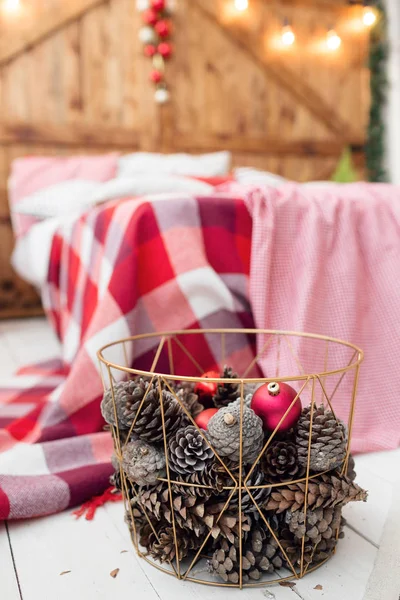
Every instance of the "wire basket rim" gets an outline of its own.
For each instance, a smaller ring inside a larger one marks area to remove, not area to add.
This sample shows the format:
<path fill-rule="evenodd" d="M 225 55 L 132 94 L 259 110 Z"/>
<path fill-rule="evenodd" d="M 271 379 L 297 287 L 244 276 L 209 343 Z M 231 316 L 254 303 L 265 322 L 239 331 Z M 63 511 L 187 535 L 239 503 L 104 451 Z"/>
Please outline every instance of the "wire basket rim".
<path fill-rule="evenodd" d="M 198 382 L 202 381 L 204 377 L 184 376 L 161 373 L 156 371 L 145 371 L 120 365 L 107 360 L 103 355 L 104 351 L 112 347 L 128 342 L 150 338 L 171 339 L 178 335 L 215 334 L 264 334 L 305 338 L 326 341 L 353 349 L 358 356 L 355 361 L 342 368 L 314 373 L 306 373 L 295 376 L 263 377 L 254 378 L 244 377 L 237 378 L 242 383 L 258 383 L 300 381 L 345 373 L 361 365 L 364 359 L 364 351 L 357 346 L 349 342 L 333 337 L 320 334 L 280 330 L 249 328 L 207 328 L 203 329 L 176 330 L 161 332 L 154 332 L 130 336 L 116 340 L 101 347 L 97 353 L 98 360 L 108 368 L 114 368 L 120 371 L 146 377 L 158 377 L 177 381 Z M 208 381 L 219 383 L 230 383 L 231 379 L 221 377 L 217 378 L 209 377 Z"/>

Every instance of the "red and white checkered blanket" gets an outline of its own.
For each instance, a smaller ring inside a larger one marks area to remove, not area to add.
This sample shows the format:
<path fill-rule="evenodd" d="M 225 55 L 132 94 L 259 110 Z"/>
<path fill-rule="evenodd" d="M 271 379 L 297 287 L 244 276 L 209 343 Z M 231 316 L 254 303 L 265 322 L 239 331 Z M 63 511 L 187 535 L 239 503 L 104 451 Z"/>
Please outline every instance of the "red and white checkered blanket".
<path fill-rule="evenodd" d="M 251 219 L 242 199 L 222 194 L 207 198 L 180 197 L 150 201 L 134 199 L 111 203 L 88 212 L 67 229 L 60 230 L 53 241 L 47 286 L 43 293 L 46 310 L 62 343 L 62 360 L 23 369 L 0 390 L 0 519 L 24 518 L 57 512 L 82 502 L 106 489 L 111 471 L 110 458 L 112 451 L 110 435 L 103 431 L 103 421 L 99 409 L 102 387 L 96 353 L 102 345 L 136 333 L 179 329 L 253 326 L 248 297 L 248 276 L 250 265 Z M 199 359 L 206 370 L 218 362 L 208 339 L 204 336 Z M 236 349 L 248 363 L 252 350 L 250 346 Z"/>

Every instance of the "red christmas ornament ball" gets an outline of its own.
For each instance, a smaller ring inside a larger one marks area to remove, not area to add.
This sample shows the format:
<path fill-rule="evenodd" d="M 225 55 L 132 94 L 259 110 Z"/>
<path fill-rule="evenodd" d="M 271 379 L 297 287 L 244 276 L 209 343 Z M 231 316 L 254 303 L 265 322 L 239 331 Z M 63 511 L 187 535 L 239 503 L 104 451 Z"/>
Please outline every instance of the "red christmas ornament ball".
<path fill-rule="evenodd" d="M 161 38 L 165 38 L 169 36 L 171 32 L 171 26 L 168 20 L 160 20 L 155 23 L 155 30 L 157 33 Z"/>
<path fill-rule="evenodd" d="M 157 50 L 156 46 L 153 44 L 146 44 L 144 48 L 144 53 L 147 57 L 151 58 L 156 54 Z"/>
<path fill-rule="evenodd" d="M 151 5 L 154 10 L 160 12 L 166 9 L 166 1 L 164 0 L 152 0 Z"/>
<path fill-rule="evenodd" d="M 171 56 L 172 52 L 172 47 L 170 43 L 166 42 L 161 42 L 158 46 L 157 50 L 159 54 L 165 58 L 169 58 Z"/>
<path fill-rule="evenodd" d="M 210 371 L 206 372 L 202 375 L 203 381 L 197 383 L 194 389 L 195 393 L 199 395 L 199 397 L 203 400 L 204 397 L 210 397 L 214 396 L 217 390 L 217 383 L 213 382 L 205 381 L 209 378 L 220 378 L 220 373 L 216 371 Z"/>
<path fill-rule="evenodd" d="M 292 387 L 285 383 L 272 382 L 263 385 L 257 389 L 253 396 L 251 403 L 251 407 L 254 411 L 262 420 L 265 429 L 272 431 L 276 428 L 295 398 L 298 393 Z M 295 425 L 300 416 L 302 408 L 300 398 L 298 398 L 280 425 L 277 431 L 288 431 Z"/>
<path fill-rule="evenodd" d="M 143 12 L 143 21 L 147 24 L 153 26 L 155 26 L 159 20 L 159 16 L 157 12 L 153 9 L 149 9 Z"/>
<path fill-rule="evenodd" d="M 207 429 L 209 420 L 218 412 L 218 408 L 208 408 L 199 413 L 195 419 L 195 423 L 197 424 L 199 428 L 206 430 Z"/>
<path fill-rule="evenodd" d="M 153 70 L 150 75 L 150 77 L 151 81 L 155 83 L 159 83 L 161 82 L 163 78 L 163 74 L 159 71 L 157 70 Z"/>

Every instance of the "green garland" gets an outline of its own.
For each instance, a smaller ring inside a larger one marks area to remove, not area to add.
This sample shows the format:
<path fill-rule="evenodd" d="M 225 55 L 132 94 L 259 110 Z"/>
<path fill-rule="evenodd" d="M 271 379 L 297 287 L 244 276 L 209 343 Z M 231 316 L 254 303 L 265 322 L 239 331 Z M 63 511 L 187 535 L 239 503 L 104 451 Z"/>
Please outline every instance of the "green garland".
<path fill-rule="evenodd" d="M 366 162 L 369 182 L 383 182 L 388 180 L 385 164 L 385 119 L 384 114 L 387 97 L 388 80 L 386 71 L 387 69 L 388 47 L 387 34 L 387 17 L 383 0 L 376 0 L 375 5 L 380 14 L 376 24 L 371 31 L 371 45 L 369 61 L 370 75 L 371 98 L 370 117 L 368 129 L 368 138 L 366 146 Z"/>

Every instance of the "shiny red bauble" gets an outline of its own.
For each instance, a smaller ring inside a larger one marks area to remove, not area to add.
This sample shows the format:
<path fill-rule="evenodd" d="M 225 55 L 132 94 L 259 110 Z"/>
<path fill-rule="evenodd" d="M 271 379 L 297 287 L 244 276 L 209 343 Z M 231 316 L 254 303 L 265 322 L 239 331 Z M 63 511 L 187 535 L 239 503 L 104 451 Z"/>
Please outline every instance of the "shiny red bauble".
<path fill-rule="evenodd" d="M 280 421 L 287 411 L 298 394 L 290 385 L 283 383 L 272 382 L 263 385 L 257 389 L 253 396 L 251 403 L 251 407 L 254 411 L 263 421 L 264 428 L 270 431 L 274 431 L 279 424 L 278 431 L 288 431 L 295 425 L 300 416 L 302 408 L 300 398 L 297 398 L 292 407 L 280 425 Z"/>
<path fill-rule="evenodd" d="M 153 44 L 146 44 L 144 47 L 144 53 L 147 57 L 151 58 L 155 55 L 157 51 L 157 47 Z"/>
<path fill-rule="evenodd" d="M 168 20 L 158 20 L 160 21 L 156 22 L 154 27 L 156 32 L 161 38 L 165 38 L 169 36 L 171 32 L 171 26 Z"/>
<path fill-rule="evenodd" d="M 203 402 L 203 397 L 208 397 L 212 398 L 215 394 L 217 390 L 217 383 L 208 381 L 207 382 L 207 378 L 220 378 L 220 373 L 216 371 L 207 371 L 202 375 L 203 381 L 197 383 L 194 389 L 195 393 L 200 397 Z"/>
<path fill-rule="evenodd" d="M 150 78 L 154 83 L 158 83 L 162 81 L 163 77 L 163 75 L 160 71 L 156 70 L 153 70 L 150 74 Z"/>
<path fill-rule="evenodd" d="M 166 9 L 166 1 L 164 0 L 151 0 L 151 5 L 154 10 L 160 12 Z"/>
<path fill-rule="evenodd" d="M 147 25 L 155 26 L 159 20 L 159 16 L 157 12 L 153 9 L 149 9 L 149 10 L 144 11 L 142 16 L 144 23 L 149 24 Z"/>
<path fill-rule="evenodd" d="M 209 420 L 218 412 L 218 408 L 208 408 L 199 413 L 195 419 L 195 422 L 199 428 L 206 430 L 207 429 Z"/>
<path fill-rule="evenodd" d="M 161 42 L 158 46 L 157 50 L 160 55 L 167 59 L 171 56 L 172 52 L 172 47 L 170 43 L 166 42 Z"/>

